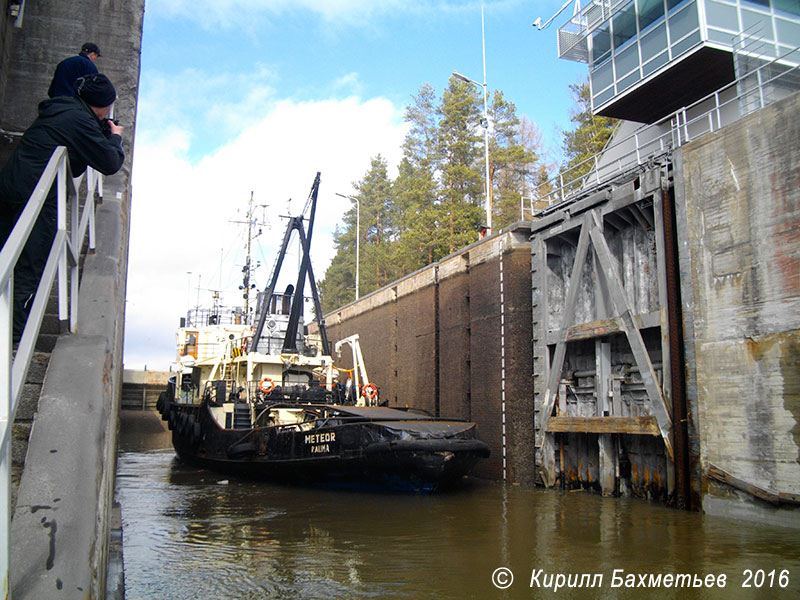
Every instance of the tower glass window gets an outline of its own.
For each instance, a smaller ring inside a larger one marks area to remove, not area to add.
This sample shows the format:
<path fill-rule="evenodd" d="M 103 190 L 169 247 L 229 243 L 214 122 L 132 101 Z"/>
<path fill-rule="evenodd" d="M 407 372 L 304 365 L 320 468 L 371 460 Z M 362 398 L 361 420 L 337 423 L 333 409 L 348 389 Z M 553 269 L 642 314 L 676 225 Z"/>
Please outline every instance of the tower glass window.
<path fill-rule="evenodd" d="M 696 92 L 702 96 L 710 92 L 706 87 L 734 81 L 733 62 L 726 57 L 745 53 L 753 60 L 772 60 L 778 56 L 796 62 L 798 53 L 790 53 L 800 45 L 800 0 L 592 0 L 577 14 L 572 16 L 559 32 L 577 39 L 583 44 L 583 54 L 572 52 L 574 43 L 561 53 L 562 57 L 589 63 L 593 110 L 616 117 L 614 106 L 634 106 L 637 102 L 635 96 L 649 87 L 649 103 L 667 93 L 681 94 L 680 102 L 690 102 Z"/>
<path fill-rule="evenodd" d="M 614 15 L 612 19 L 612 32 L 614 44 L 614 49 L 619 50 L 629 40 L 636 37 L 637 33 L 636 20 L 635 4 L 631 2 Z"/>
<path fill-rule="evenodd" d="M 651 24 L 662 17 L 664 14 L 664 5 L 663 0 L 637 0 L 638 8 L 638 14 L 639 30 L 643 31 Z"/>

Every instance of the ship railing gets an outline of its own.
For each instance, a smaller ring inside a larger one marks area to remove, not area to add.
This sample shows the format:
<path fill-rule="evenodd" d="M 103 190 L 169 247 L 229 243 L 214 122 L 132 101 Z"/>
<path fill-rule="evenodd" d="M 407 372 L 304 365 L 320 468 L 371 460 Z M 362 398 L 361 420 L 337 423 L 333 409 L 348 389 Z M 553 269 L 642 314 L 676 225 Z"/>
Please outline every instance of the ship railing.
<path fill-rule="evenodd" d="M 228 307 L 221 306 L 213 308 L 196 308 L 188 311 L 186 321 L 186 327 L 201 327 L 217 325 L 247 325 L 249 320 L 249 316 L 245 314 L 243 309 L 236 307 Z"/>
<path fill-rule="evenodd" d="M 641 170 L 643 166 L 655 164 L 669 156 L 674 150 L 705 134 L 717 131 L 723 127 L 800 89 L 800 46 L 738 77 L 732 82 L 692 104 L 678 110 L 659 122 L 639 129 L 633 134 L 621 139 L 612 139 L 608 149 L 622 149 L 614 159 L 608 159 L 606 149 L 560 172 L 534 190 L 534 199 L 540 208 L 533 217 L 541 216 L 557 208 L 575 201 L 605 185 L 624 180 L 632 174 Z"/>
<path fill-rule="evenodd" d="M 0 564 L 0 575 L 3 579 L 3 589 L 9 591 L 10 526 L 11 522 L 11 430 L 54 282 L 58 280 L 58 315 L 61 331 L 78 332 L 78 311 L 79 259 L 81 250 L 88 233 L 88 248 L 91 253 L 95 248 L 95 193 L 102 198 L 102 175 L 90 168 L 86 170 L 86 194 L 81 213 L 79 192 L 82 176 L 76 179 L 71 178 L 67 149 L 61 145 L 53 153 L 36 186 L 0 252 L 0 440 Z M 29 315 L 15 352 L 13 346 L 13 307 L 14 269 L 44 205 L 49 192 L 55 183 L 57 192 L 57 228 L 40 282 L 33 298 Z"/>

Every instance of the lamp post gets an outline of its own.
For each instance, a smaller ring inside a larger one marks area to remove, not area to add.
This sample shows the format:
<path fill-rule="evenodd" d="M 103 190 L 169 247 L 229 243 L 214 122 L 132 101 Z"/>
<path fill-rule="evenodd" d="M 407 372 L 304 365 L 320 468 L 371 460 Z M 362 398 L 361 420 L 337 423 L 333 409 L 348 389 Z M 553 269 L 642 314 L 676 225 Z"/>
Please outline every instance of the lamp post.
<path fill-rule="evenodd" d="M 360 202 L 357 198 L 350 196 L 336 193 L 336 195 L 356 202 L 357 212 L 356 241 L 356 257 L 355 280 L 355 299 L 359 300 L 359 272 L 360 250 Z"/>
<path fill-rule="evenodd" d="M 487 233 L 491 233 L 492 225 L 492 203 L 489 170 L 489 156 L 488 133 L 489 124 L 488 113 L 488 95 L 486 79 L 485 31 L 484 22 L 484 9 L 482 4 L 481 8 L 482 28 L 483 77 L 483 84 L 453 70 L 453 76 L 467 83 L 471 83 L 483 88 L 484 117 L 482 123 L 484 130 L 485 162 L 485 176 L 486 182 L 485 201 L 485 205 Z"/>

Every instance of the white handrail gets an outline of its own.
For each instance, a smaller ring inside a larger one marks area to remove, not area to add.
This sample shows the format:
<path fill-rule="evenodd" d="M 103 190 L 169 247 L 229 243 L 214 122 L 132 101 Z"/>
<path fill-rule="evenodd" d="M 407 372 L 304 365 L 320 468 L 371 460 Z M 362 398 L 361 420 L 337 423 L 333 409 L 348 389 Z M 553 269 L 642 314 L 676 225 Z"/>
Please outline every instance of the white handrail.
<path fill-rule="evenodd" d="M 61 145 L 53 153 L 7 241 L 0 252 L 0 576 L 3 581 L 1 590 L 7 595 L 10 590 L 9 571 L 10 553 L 11 485 L 10 433 L 19 403 L 19 399 L 30 364 L 52 286 L 58 276 L 58 303 L 59 319 L 62 325 L 69 322 L 69 331 L 77 333 L 78 266 L 80 251 L 88 230 L 90 252 L 95 246 L 95 192 L 101 184 L 102 176 L 91 168 L 87 169 L 87 191 L 82 214 L 80 212 L 78 188 L 80 180 L 71 179 L 67 149 Z M 14 268 L 31 233 L 53 184 L 57 185 L 57 231 L 15 355 L 12 362 L 13 306 L 13 290 Z M 67 225 L 68 201 L 71 212 L 71 227 Z"/>

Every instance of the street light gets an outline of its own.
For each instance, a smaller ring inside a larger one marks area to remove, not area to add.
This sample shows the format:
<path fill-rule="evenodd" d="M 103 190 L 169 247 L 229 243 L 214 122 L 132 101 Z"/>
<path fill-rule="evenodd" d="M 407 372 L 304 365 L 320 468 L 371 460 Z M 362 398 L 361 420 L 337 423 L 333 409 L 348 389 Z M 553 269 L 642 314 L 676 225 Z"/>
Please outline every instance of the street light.
<path fill-rule="evenodd" d="M 487 233 L 491 233 L 492 223 L 492 203 L 489 170 L 489 155 L 488 132 L 489 127 L 488 110 L 488 95 L 486 79 L 485 33 L 484 20 L 484 9 L 482 4 L 481 8 L 482 28 L 483 73 L 483 84 L 453 70 L 453 76 L 467 83 L 471 83 L 483 88 L 484 117 L 481 123 L 484 129 L 485 163 L 485 177 L 486 181 L 485 202 L 486 222 Z"/>
<path fill-rule="evenodd" d="M 356 244 L 356 258 L 355 281 L 355 299 L 359 300 L 359 271 L 360 249 L 360 202 L 357 198 L 350 196 L 336 193 L 336 195 L 356 202 L 357 210 Z"/>

